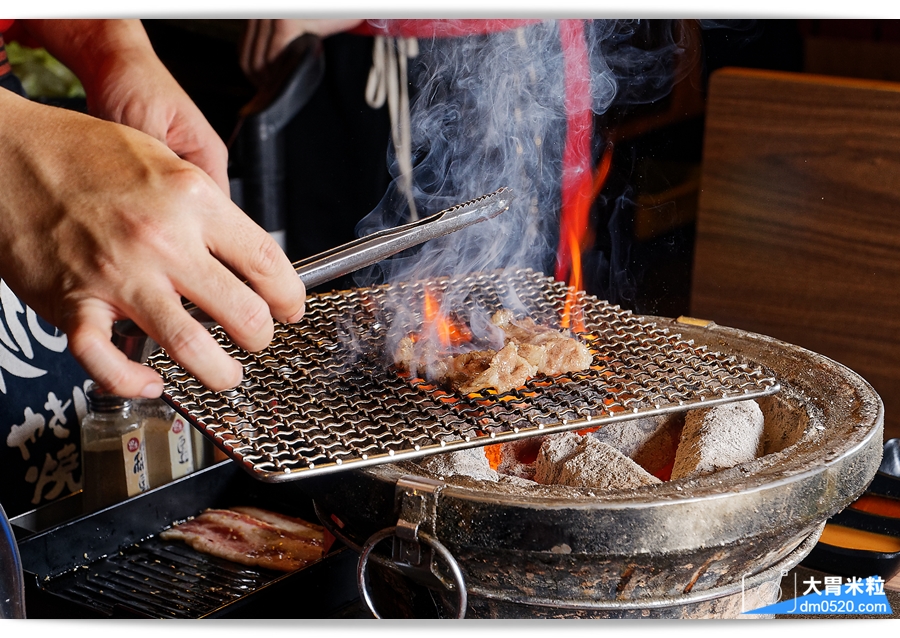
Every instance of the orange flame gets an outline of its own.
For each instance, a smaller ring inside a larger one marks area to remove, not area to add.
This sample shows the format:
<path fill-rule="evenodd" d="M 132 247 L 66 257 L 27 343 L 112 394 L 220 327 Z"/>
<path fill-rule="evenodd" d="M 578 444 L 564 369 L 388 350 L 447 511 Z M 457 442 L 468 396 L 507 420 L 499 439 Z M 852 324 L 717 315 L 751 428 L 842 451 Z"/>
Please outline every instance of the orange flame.
<path fill-rule="evenodd" d="M 503 455 L 502 452 L 503 444 L 494 444 L 490 445 L 484 446 L 484 451 L 491 469 L 497 471 L 501 464 Z"/>
<path fill-rule="evenodd" d="M 608 142 L 592 180 L 589 175 L 585 175 L 576 186 L 577 192 L 564 204 L 561 214 L 560 236 L 557 260 L 556 278 L 561 281 L 566 281 L 569 286 L 561 320 L 561 327 L 571 329 L 575 332 L 584 332 L 583 309 L 577 294 L 584 287 L 582 269 L 582 253 L 591 245 L 593 238 L 590 226 L 590 212 L 591 206 L 600 193 L 608 176 L 611 165 L 613 144 Z"/>
<path fill-rule="evenodd" d="M 472 334 L 467 326 L 442 313 L 438 297 L 426 289 L 425 293 L 423 311 L 424 319 L 423 332 L 433 330 L 443 351 L 448 351 L 452 348 L 472 340 Z"/>

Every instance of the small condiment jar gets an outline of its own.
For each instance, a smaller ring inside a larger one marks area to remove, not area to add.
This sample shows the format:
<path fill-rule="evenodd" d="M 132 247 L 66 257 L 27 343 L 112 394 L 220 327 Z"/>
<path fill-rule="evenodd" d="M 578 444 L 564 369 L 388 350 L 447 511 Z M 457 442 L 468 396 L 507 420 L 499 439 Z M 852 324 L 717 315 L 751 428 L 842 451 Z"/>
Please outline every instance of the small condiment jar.
<path fill-rule="evenodd" d="M 211 466 L 227 457 L 212 444 L 209 439 L 205 436 L 195 427 L 190 428 L 194 454 L 194 463 L 195 469 L 199 470 Z"/>
<path fill-rule="evenodd" d="M 179 415 L 163 399 L 135 399 L 135 408 L 144 431 L 149 483 L 152 489 L 193 472 L 195 468 L 191 427 L 183 417 Z"/>
<path fill-rule="evenodd" d="M 145 444 L 143 430 L 137 416 L 132 409 L 132 400 L 104 392 L 94 385 L 87 391 L 88 411 L 81 424 L 83 502 L 86 512 L 92 512 L 150 489 L 146 468 Z"/>

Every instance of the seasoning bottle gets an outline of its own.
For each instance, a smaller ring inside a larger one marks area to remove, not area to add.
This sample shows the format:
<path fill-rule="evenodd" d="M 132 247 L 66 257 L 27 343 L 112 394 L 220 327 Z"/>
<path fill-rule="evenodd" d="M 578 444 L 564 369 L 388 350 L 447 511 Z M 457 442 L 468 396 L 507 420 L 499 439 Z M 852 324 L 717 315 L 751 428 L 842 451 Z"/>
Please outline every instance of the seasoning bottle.
<path fill-rule="evenodd" d="M 149 489 L 145 458 L 145 446 L 143 430 L 136 415 L 132 412 L 132 400 L 106 393 L 93 385 L 87 392 L 88 411 L 81 423 L 83 494 L 85 510 L 91 512 L 126 499 Z"/>
<path fill-rule="evenodd" d="M 163 399 L 138 399 L 135 406 L 144 432 L 146 447 L 146 456 L 149 482 L 151 489 L 193 472 L 195 468 L 191 428 L 185 419 L 179 415 Z"/>
<path fill-rule="evenodd" d="M 194 427 L 190 428 L 194 453 L 194 465 L 197 470 L 205 468 L 215 464 L 218 461 L 224 459 L 218 458 L 220 452 L 200 430 Z"/>

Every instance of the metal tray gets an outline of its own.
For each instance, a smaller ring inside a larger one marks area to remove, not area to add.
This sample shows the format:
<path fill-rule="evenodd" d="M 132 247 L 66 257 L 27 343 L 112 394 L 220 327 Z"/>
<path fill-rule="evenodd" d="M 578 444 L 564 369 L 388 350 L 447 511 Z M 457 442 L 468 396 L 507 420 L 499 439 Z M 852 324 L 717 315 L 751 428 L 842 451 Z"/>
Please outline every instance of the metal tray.
<path fill-rule="evenodd" d="M 110 507 L 30 535 L 20 527 L 17 531 L 26 584 L 26 613 L 29 618 L 101 618 L 105 617 L 194 618 L 218 617 L 295 618 L 327 618 L 359 598 L 355 584 L 356 554 L 341 546 L 335 547 L 322 559 L 292 573 L 249 567 L 197 552 L 184 543 L 161 541 L 158 532 L 207 508 L 250 504 L 317 522 L 309 497 L 286 485 L 270 485 L 254 480 L 231 461 L 225 461 Z"/>

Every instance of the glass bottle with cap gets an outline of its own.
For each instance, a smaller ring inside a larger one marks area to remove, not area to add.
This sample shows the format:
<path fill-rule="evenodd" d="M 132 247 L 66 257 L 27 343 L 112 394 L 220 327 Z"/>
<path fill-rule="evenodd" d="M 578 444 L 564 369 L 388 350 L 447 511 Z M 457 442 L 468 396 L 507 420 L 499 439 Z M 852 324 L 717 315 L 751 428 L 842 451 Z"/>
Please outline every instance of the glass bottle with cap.
<path fill-rule="evenodd" d="M 195 468 L 191 427 L 184 418 L 179 415 L 163 399 L 136 399 L 134 407 L 144 431 L 149 484 L 151 489 L 193 472 Z"/>
<path fill-rule="evenodd" d="M 104 392 L 95 385 L 87 391 L 88 411 L 81 423 L 83 500 L 86 512 L 94 511 L 129 498 L 149 489 L 149 484 L 146 465 L 146 453 L 143 430 L 138 417 L 132 409 L 132 400 Z"/>

